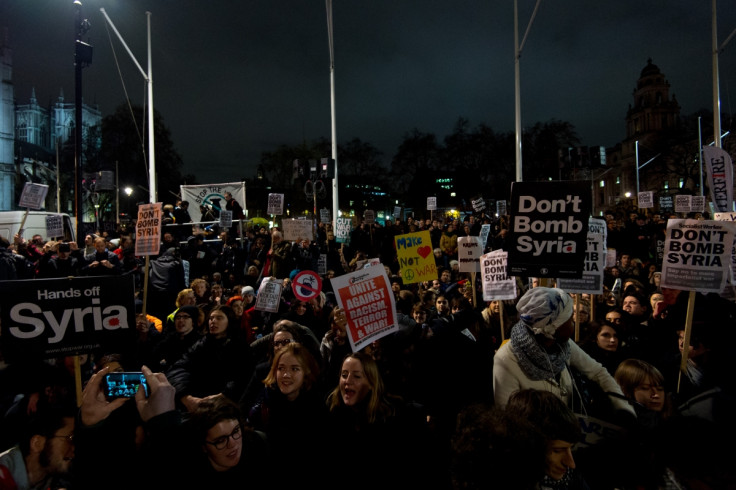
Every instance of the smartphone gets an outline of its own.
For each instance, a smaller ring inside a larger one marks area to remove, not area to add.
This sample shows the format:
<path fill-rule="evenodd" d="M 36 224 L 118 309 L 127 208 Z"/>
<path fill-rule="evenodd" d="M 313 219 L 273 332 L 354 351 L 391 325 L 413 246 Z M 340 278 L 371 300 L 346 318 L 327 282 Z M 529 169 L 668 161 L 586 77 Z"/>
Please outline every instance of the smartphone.
<path fill-rule="evenodd" d="M 107 399 L 124 398 L 133 398 L 138 390 L 139 386 L 143 385 L 145 396 L 149 397 L 149 389 L 144 375 L 140 372 L 111 372 L 106 375 L 103 384 L 103 389 Z"/>

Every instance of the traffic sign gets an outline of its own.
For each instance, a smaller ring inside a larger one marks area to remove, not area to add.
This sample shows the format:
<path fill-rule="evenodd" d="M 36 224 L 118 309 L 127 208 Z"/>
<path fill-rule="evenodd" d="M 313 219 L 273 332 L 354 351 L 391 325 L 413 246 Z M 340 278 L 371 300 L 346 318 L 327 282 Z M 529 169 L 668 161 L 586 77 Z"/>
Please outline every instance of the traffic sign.
<path fill-rule="evenodd" d="M 298 273 L 294 278 L 292 285 L 292 290 L 296 298 L 299 300 L 307 302 L 320 294 L 322 285 L 322 279 L 315 271 L 306 270 Z"/>

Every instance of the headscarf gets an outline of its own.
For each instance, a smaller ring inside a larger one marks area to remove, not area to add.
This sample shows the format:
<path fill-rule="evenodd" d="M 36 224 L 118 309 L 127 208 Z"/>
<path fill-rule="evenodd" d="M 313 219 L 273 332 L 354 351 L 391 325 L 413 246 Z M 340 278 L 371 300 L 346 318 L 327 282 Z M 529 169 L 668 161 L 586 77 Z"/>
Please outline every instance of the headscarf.
<path fill-rule="evenodd" d="M 524 294 L 517 304 L 517 309 L 521 322 L 532 330 L 535 335 L 541 334 L 552 340 L 557 329 L 571 318 L 573 313 L 573 301 L 568 293 L 558 288 L 535 287 Z"/>
<path fill-rule="evenodd" d="M 555 339 L 554 334 L 557 329 L 571 318 L 573 310 L 572 300 L 568 293 L 556 288 L 537 287 L 528 291 L 517 303 L 517 309 L 521 320 L 512 328 L 510 338 L 511 349 L 515 352 L 521 369 L 529 379 L 537 381 L 555 377 L 564 370 L 570 355 L 570 348 L 567 342 L 558 344 L 559 350 L 552 352 L 547 352 L 534 337 L 540 334 L 550 339 Z"/>

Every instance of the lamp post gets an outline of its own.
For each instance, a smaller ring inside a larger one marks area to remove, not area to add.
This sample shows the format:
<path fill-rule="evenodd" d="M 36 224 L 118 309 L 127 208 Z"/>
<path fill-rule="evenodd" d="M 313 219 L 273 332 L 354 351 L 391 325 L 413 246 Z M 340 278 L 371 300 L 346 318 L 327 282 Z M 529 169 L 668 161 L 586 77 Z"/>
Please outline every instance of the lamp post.
<path fill-rule="evenodd" d="M 74 55 L 75 77 L 75 198 L 77 229 L 77 241 L 80 246 L 84 243 L 83 214 L 83 190 L 82 181 L 83 177 L 82 146 L 82 68 L 90 64 L 92 56 L 92 47 L 82 41 L 82 36 L 89 30 L 90 25 L 87 19 L 83 19 L 81 10 L 82 4 L 79 0 L 75 0 L 75 50 Z"/>

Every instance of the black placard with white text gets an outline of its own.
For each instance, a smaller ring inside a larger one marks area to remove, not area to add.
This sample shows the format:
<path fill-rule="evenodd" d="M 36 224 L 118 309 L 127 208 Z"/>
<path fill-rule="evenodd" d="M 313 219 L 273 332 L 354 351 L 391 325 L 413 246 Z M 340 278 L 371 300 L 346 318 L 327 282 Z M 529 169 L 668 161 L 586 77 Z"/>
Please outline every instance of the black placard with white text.
<path fill-rule="evenodd" d="M 588 223 L 591 211 L 591 181 L 556 181 L 552 182 L 514 182 L 511 187 L 510 224 L 508 247 L 508 261 L 509 275 L 515 276 L 573 278 L 581 278 L 584 268 Z"/>

